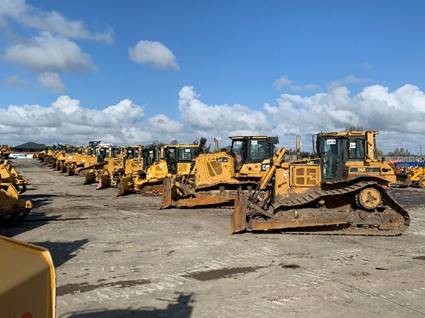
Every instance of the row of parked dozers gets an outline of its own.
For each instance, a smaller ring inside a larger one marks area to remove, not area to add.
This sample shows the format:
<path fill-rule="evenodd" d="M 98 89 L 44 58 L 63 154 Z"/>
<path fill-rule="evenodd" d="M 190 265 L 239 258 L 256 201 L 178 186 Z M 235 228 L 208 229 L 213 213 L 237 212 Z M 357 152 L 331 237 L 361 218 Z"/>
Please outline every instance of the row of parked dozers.
<path fill-rule="evenodd" d="M 176 174 L 183 175 L 190 174 L 192 163 L 204 141 L 202 139 L 199 144 L 178 144 L 118 147 L 110 145 L 100 144 L 100 142 L 90 142 L 87 147 L 78 147 L 63 145 L 38 153 L 38 159 L 54 169 L 70 175 L 79 175 L 84 176 L 84 184 L 90 184 L 97 183 L 98 190 L 110 187 L 118 187 L 118 196 L 133 193 L 141 193 L 153 195 L 162 195 L 162 183 L 167 176 Z"/>
<path fill-rule="evenodd" d="M 410 220 L 408 213 L 390 195 L 387 189 L 397 181 L 394 171 L 387 162 L 378 160 L 376 154 L 376 131 L 342 131 L 336 132 L 320 133 L 314 136 L 314 155 L 289 161 L 286 148 L 275 148 L 279 141 L 277 137 L 261 136 L 233 136 L 229 147 L 221 150 L 217 143 L 213 152 L 206 149 L 206 139 L 202 138 L 198 143 L 155 146 L 118 147 L 92 142 L 86 148 L 77 148 L 70 146 L 61 146 L 39 154 L 39 159 L 56 169 L 69 174 L 79 173 L 85 176 L 85 183 L 98 183 L 98 189 L 116 185 L 119 189 L 119 194 L 140 193 L 147 195 L 162 195 L 161 208 L 185 208 L 234 206 L 231 222 L 231 232 L 276 230 L 363 235 L 399 235 L 408 228 Z"/>
<path fill-rule="evenodd" d="M 25 192 L 28 184 L 28 180 L 22 176 L 12 164 L 6 159 L 1 159 L 0 164 L 0 224 L 10 223 L 9 224 L 15 223 L 25 217 L 31 211 L 32 205 L 31 200 L 25 200 L 21 197 L 21 193 Z"/>

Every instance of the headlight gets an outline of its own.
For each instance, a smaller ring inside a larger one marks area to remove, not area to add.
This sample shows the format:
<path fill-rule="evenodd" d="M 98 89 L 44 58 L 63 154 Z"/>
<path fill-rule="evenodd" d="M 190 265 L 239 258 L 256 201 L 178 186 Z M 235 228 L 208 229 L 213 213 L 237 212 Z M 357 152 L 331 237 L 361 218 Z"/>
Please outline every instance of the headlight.
<path fill-rule="evenodd" d="M 228 162 L 228 158 L 226 157 L 222 157 L 218 158 L 215 160 L 219 163 L 224 163 Z"/>
<path fill-rule="evenodd" d="M 261 170 L 264 171 L 268 170 L 270 168 L 270 164 L 262 164 L 261 166 Z"/>

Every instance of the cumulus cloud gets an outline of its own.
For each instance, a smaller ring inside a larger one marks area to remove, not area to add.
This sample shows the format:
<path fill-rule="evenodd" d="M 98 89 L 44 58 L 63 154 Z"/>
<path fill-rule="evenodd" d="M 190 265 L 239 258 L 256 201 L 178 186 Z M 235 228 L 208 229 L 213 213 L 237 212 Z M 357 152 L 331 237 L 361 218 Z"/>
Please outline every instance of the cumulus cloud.
<path fill-rule="evenodd" d="M 113 33 L 111 29 L 101 32 L 95 32 L 89 31 L 83 22 L 78 20 L 72 20 L 68 19 L 58 12 L 54 11 L 46 11 L 30 5 L 24 0 L 0 0 L 0 19 L 4 21 L 10 20 L 24 27 L 47 32 L 67 38 L 76 39 L 85 39 L 109 43 L 113 41 Z"/>
<path fill-rule="evenodd" d="M 177 64 L 175 55 L 173 53 L 168 47 L 161 43 L 156 41 L 149 41 L 141 40 L 133 47 L 129 48 L 129 56 L 131 60 L 137 63 L 141 63 L 150 65 L 157 68 L 164 69 L 179 69 L 179 65 Z"/>
<path fill-rule="evenodd" d="M 38 73 L 38 81 L 42 87 L 62 92 L 64 88 L 59 76 L 64 72 L 77 72 L 91 70 L 95 68 L 91 59 L 75 41 L 86 40 L 107 43 L 113 43 L 113 30 L 108 27 L 98 32 L 89 29 L 83 21 L 70 19 L 58 12 L 45 10 L 31 5 L 24 0 L 0 0 L 0 27 L 9 36 L 5 37 L 11 41 L 5 48 L 1 55 L 5 61 L 15 63 L 32 70 Z"/>
<path fill-rule="evenodd" d="M 122 143 L 145 142 L 151 134 L 145 134 L 143 128 L 144 108 L 127 99 L 99 110 L 83 107 L 79 101 L 63 94 L 49 106 L 33 105 L 12 105 L 0 109 L 0 134 L 4 134 L 3 139 L 7 139 L 14 143 L 32 140 L 49 143 L 68 142 L 86 144 L 88 140 L 99 139 L 109 142 Z M 129 127 L 134 129 L 129 131 Z"/>
<path fill-rule="evenodd" d="M 59 74 L 51 72 L 43 72 L 45 73 L 41 73 L 38 77 L 38 80 L 41 86 L 46 88 L 51 89 L 57 92 L 63 92 L 65 88 L 63 84 L 59 75 Z"/>
<path fill-rule="evenodd" d="M 20 64 L 30 68 L 38 72 L 50 71 L 54 72 L 63 71 L 73 71 L 73 72 L 93 69 L 94 67 L 90 58 L 87 54 L 83 53 L 79 47 L 75 42 L 59 36 L 55 36 L 47 32 L 43 32 L 32 40 L 24 43 L 14 45 L 7 48 L 3 56 L 6 60 Z"/>
<path fill-rule="evenodd" d="M 146 116 L 144 108 L 127 99 L 98 110 L 82 106 L 79 100 L 66 96 L 61 96 L 49 106 L 33 105 L 11 105 L 5 108 L 0 108 L 0 132 L 3 136 L 3 140 L 13 143 L 31 140 L 48 143 L 67 142 L 85 144 L 88 140 L 99 139 L 107 142 L 132 144 L 147 143 L 157 140 L 167 142 L 176 139 L 182 142 L 188 142 L 203 136 L 212 141 L 214 136 L 227 141 L 227 136 L 238 134 L 265 134 L 279 137 L 282 145 L 293 148 L 296 135 L 301 135 L 304 149 L 311 150 L 311 135 L 323 131 L 343 130 L 353 126 L 359 126 L 365 129 L 376 129 L 380 131 L 378 139 L 380 149 L 387 152 L 401 146 L 412 151 L 417 151 L 419 145 L 423 142 L 425 114 L 425 92 L 416 86 L 407 84 L 393 91 L 381 85 L 369 85 L 355 95 L 345 87 L 336 87 L 327 91 L 305 96 L 294 94 L 282 94 L 274 103 L 266 104 L 260 109 L 255 110 L 245 105 L 235 104 L 216 105 L 205 102 L 192 86 L 185 86 L 180 89 L 176 109 L 171 109 L 169 114 L 179 112 L 180 118 L 173 119 L 165 114 L 158 114 L 151 117 Z"/>
<path fill-rule="evenodd" d="M 11 75 L 3 80 L 2 83 L 3 84 L 9 87 L 16 88 L 25 89 L 29 87 L 29 83 L 24 79 L 20 77 L 17 75 Z"/>
<path fill-rule="evenodd" d="M 179 93 L 179 108 L 183 121 L 192 128 L 199 131 L 204 132 L 210 135 L 219 136 L 237 134 L 260 132 L 264 132 L 271 128 L 265 114 L 260 111 L 256 111 L 240 104 L 226 105 L 209 105 L 201 101 L 199 95 L 192 86 L 184 86 Z"/>

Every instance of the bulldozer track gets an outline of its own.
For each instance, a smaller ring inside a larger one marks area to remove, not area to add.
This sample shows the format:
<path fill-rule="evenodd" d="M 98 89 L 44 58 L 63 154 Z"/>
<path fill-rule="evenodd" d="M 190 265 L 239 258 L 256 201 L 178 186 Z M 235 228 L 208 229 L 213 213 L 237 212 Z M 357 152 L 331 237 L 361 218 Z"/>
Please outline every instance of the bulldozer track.
<path fill-rule="evenodd" d="M 363 181 L 358 183 L 341 182 L 347 186 L 331 190 L 317 190 L 303 194 L 277 200 L 272 206 L 274 212 L 300 209 L 310 207 L 316 205 L 320 200 L 324 200 L 336 202 L 342 197 L 346 197 L 351 196 L 355 197 L 360 191 L 366 188 L 372 187 L 378 190 L 382 197 L 383 203 L 396 213 L 403 217 L 404 222 L 395 229 L 387 229 L 383 230 L 376 227 L 364 226 L 357 227 L 349 226 L 331 226 L 332 230 L 323 230 L 311 228 L 307 231 L 303 230 L 295 229 L 286 232 L 293 234 L 307 234 L 312 235 L 316 234 L 325 235 L 345 235 L 368 236 L 396 236 L 402 234 L 408 227 L 410 222 L 410 218 L 408 213 L 395 199 L 391 197 L 385 189 L 375 181 Z M 320 219 L 320 214 L 317 212 L 317 218 Z"/>

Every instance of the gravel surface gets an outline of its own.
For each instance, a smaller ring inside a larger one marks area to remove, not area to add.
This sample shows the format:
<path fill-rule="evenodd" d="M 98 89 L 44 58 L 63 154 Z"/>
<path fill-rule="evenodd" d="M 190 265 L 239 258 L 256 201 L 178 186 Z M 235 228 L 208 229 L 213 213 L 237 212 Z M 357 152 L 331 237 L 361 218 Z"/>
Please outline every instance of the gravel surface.
<path fill-rule="evenodd" d="M 27 220 L 16 228 L 0 229 L 0 233 L 47 247 L 53 256 L 57 273 L 57 317 L 313 317 L 425 317 L 425 189 L 399 189 L 391 191 L 393 196 L 408 209 L 411 217 L 411 226 L 406 234 L 396 237 L 368 237 L 249 233 L 231 236 L 229 226 L 230 209 L 158 210 L 161 198 L 136 195 L 116 198 L 117 189 L 96 190 L 96 185 L 83 185 L 83 177 L 68 176 L 52 170 L 35 160 L 15 160 L 16 167 L 32 182 L 24 196 L 33 200 L 34 208 Z"/>

